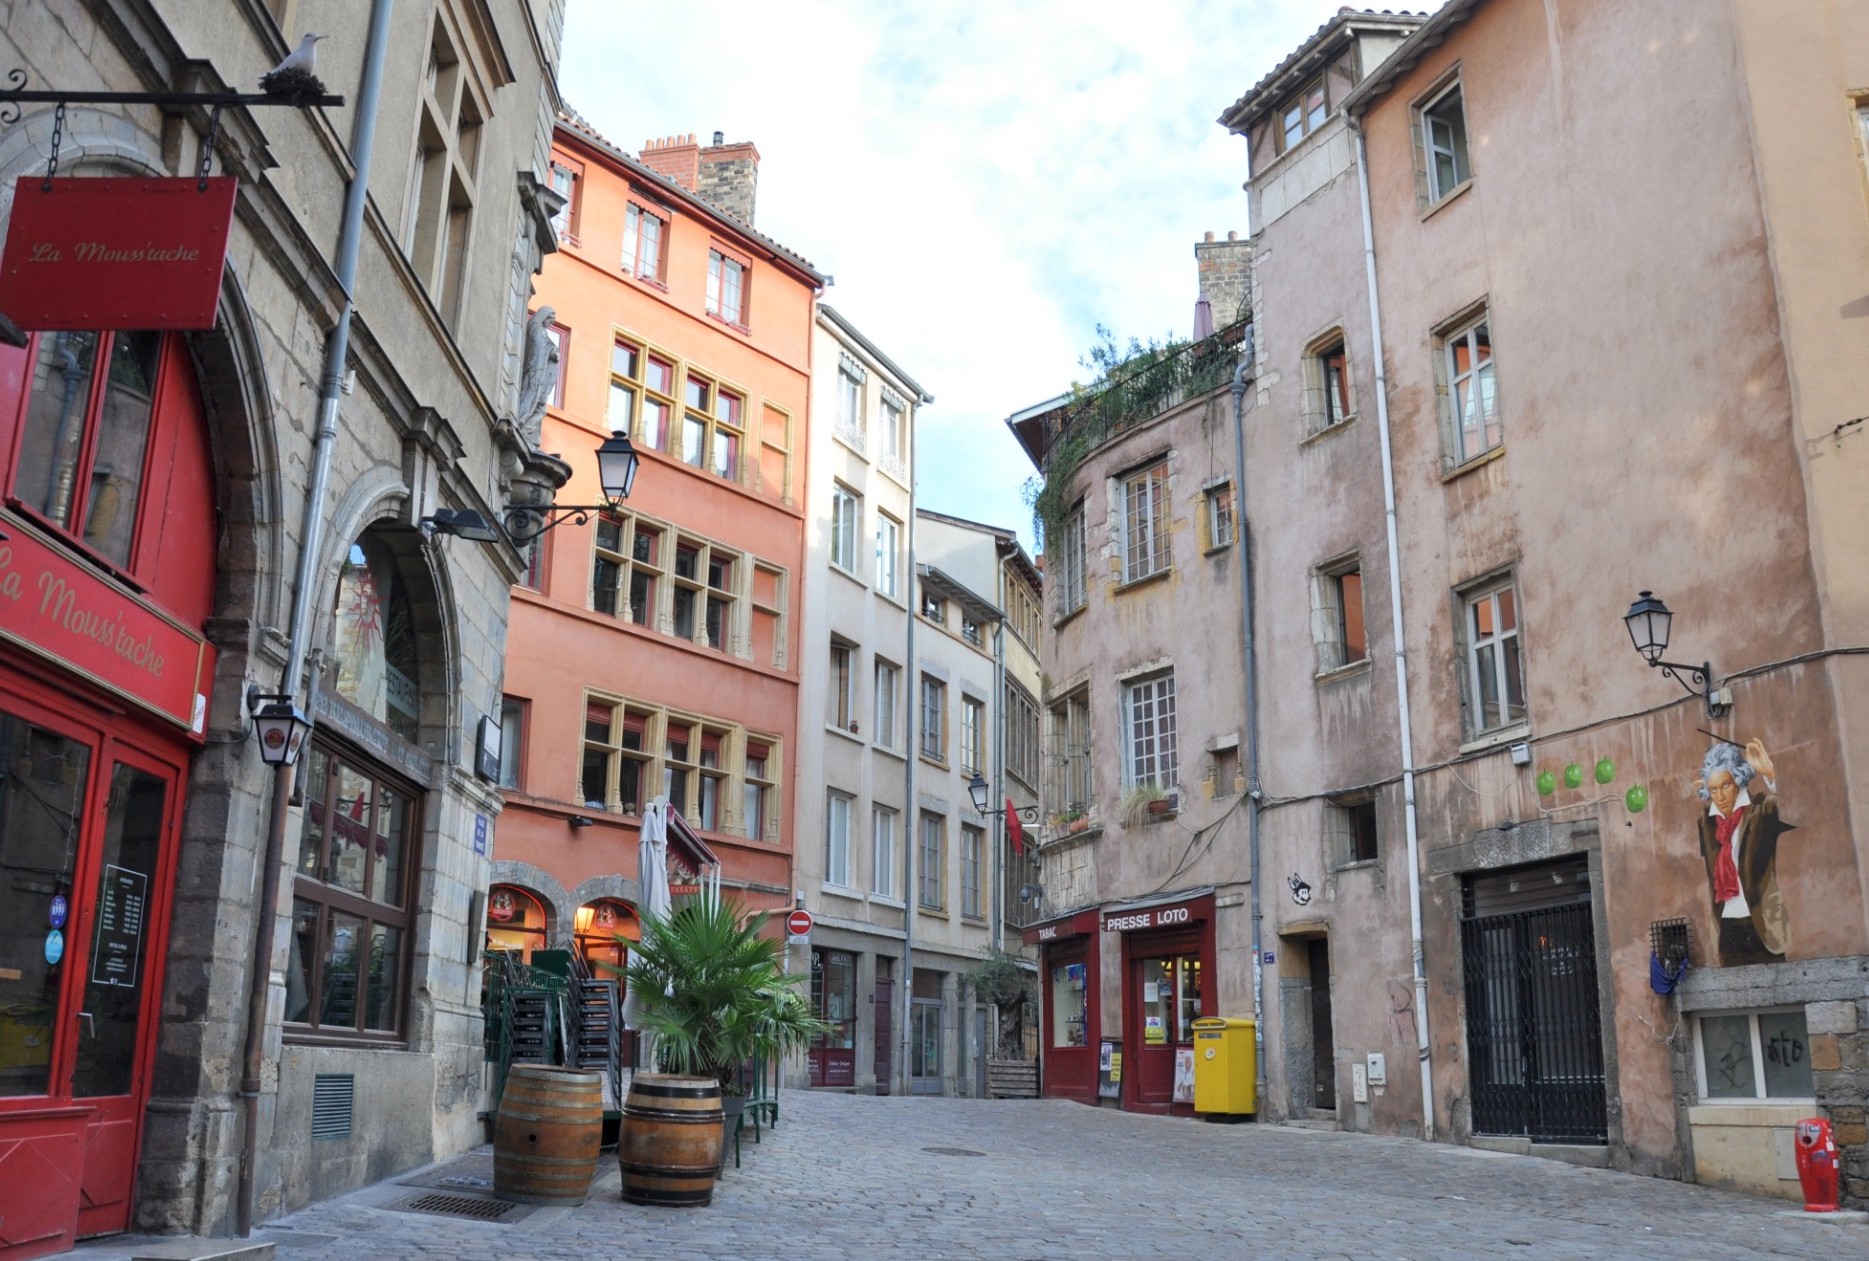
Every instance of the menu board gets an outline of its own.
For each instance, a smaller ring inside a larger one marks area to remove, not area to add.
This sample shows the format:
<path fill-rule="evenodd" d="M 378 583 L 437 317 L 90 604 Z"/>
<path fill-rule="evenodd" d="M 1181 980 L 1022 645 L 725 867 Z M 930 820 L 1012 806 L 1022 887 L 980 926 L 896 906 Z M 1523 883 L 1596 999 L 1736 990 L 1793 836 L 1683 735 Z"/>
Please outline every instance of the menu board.
<path fill-rule="evenodd" d="M 147 912 L 148 874 L 106 864 L 98 907 L 97 933 L 92 958 L 92 983 L 133 989 L 138 984 L 142 940 Z"/>

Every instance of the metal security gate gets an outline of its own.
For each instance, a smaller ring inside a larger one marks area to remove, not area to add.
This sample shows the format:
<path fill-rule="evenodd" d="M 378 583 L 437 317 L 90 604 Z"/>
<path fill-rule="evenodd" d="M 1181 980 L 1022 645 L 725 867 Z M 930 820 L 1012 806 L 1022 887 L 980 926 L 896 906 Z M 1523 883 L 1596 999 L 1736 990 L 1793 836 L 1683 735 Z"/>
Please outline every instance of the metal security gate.
<path fill-rule="evenodd" d="M 1473 915 L 1493 903 L 1526 899 L 1499 897 L 1487 885 L 1505 877 L 1491 876 L 1469 883 L 1462 932 L 1473 1127 L 1474 1134 L 1526 1136 L 1536 1142 L 1599 1144 L 1607 1142 L 1605 1091 L 1592 913 L 1589 901 L 1488 915 Z M 1539 900 L 1588 892 L 1587 873 L 1579 866 L 1574 880 L 1568 868 L 1512 873 L 1514 894 L 1520 881 L 1534 888 Z"/>

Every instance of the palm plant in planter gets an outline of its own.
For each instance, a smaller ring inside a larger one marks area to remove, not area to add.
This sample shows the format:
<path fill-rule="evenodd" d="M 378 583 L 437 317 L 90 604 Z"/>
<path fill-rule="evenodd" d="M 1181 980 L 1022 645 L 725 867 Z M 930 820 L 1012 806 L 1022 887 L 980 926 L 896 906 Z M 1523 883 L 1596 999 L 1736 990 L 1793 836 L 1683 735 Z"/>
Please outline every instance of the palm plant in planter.
<path fill-rule="evenodd" d="M 655 1058 L 660 1071 L 715 1078 L 725 1099 L 741 1096 L 740 1069 L 757 1055 L 763 1062 L 802 1049 L 830 1027 L 813 1015 L 808 1001 L 794 986 L 805 977 L 784 974 L 782 942 L 763 935 L 769 917 L 763 911 L 748 917 L 736 902 L 696 898 L 680 900 L 667 920 L 644 919 L 641 941 L 633 944 L 625 974 L 640 1006 L 639 1027 L 655 1036 Z"/>

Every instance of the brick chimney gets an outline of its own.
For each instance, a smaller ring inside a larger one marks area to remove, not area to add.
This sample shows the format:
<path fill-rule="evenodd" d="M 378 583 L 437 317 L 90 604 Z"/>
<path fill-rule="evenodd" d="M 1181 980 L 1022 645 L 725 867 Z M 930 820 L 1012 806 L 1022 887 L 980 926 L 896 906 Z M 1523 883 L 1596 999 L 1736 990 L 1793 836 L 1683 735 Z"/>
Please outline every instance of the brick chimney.
<path fill-rule="evenodd" d="M 1252 242 L 1238 240 L 1236 232 L 1229 231 L 1224 242 L 1216 241 L 1213 231 L 1205 233 L 1205 239 L 1195 245 L 1199 292 L 1209 300 L 1215 329 L 1225 328 L 1250 313 L 1244 308 L 1250 293 L 1252 252 Z"/>
<path fill-rule="evenodd" d="M 696 190 L 701 152 L 694 135 L 682 135 L 647 141 L 638 158 L 641 162 L 655 172 L 690 190 Z"/>
<path fill-rule="evenodd" d="M 716 131 L 708 148 L 700 148 L 693 133 L 647 141 L 638 159 L 652 170 L 695 193 L 748 226 L 753 226 L 759 154 L 751 142 L 724 143 L 724 133 Z"/>
<path fill-rule="evenodd" d="M 724 143 L 724 134 L 716 130 L 713 134 L 713 144 L 699 151 L 699 175 L 696 192 L 749 227 L 754 225 L 755 201 L 759 154 L 751 142 Z"/>

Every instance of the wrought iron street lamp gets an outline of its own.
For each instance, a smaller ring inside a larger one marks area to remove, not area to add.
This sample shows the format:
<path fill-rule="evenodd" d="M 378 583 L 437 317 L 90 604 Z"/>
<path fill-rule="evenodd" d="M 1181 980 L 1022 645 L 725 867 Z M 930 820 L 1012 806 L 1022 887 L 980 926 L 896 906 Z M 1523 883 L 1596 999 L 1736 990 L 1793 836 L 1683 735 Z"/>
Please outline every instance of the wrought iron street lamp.
<path fill-rule="evenodd" d="M 1649 664 L 1680 683 L 1689 694 L 1701 696 L 1711 718 L 1723 717 L 1731 708 L 1730 690 L 1713 687 L 1710 661 L 1696 666 L 1662 660 L 1669 645 L 1673 613 L 1651 591 L 1643 590 L 1623 618 L 1635 648 Z"/>
<path fill-rule="evenodd" d="M 984 816 L 998 816 L 1008 814 L 1008 809 L 988 809 L 988 786 L 982 774 L 976 772 L 968 784 L 968 791 L 976 812 Z M 1027 823 L 1037 824 L 1039 806 L 1034 805 L 1025 807 L 1012 807 L 1011 812 Z"/>
<path fill-rule="evenodd" d="M 604 501 L 600 504 L 571 506 L 553 504 L 541 506 L 518 504 L 508 506 L 503 513 L 503 527 L 508 538 L 516 543 L 529 542 L 568 519 L 582 526 L 593 514 L 616 511 L 631 493 L 641 460 L 625 431 L 617 430 L 597 448 L 596 457 Z"/>

